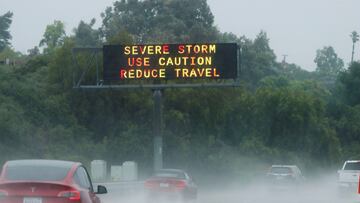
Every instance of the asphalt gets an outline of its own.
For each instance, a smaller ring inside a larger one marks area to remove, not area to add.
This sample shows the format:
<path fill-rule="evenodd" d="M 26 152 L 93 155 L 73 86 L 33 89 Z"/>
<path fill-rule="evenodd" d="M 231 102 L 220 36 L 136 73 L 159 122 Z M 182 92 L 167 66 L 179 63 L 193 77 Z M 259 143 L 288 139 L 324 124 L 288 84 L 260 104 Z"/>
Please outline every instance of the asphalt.
<path fill-rule="evenodd" d="M 327 180 L 315 181 L 305 183 L 301 186 L 297 187 L 274 187 L 271 185 L 267 185 L 260 183 L 255 183 L 248 185 L 225 187 L 226 188 L 220 186 L 206 189 L 199 187 L 198 200 L 197 198 L 196 203 L 360 203 L 360 196 L 357 195 L 355 190 L 351 191 L 344 197 L 340 197 L 338 193 L 336 181 L 331 179 Z M 129 182 L 125 183 L 103 183 L 108 189 L 108 194 L 100 196 L 102 203 L 145 203 L 149 202 L 146 200 L 142 182 Z M 164 201 L 158 203 L 173 203 L 173 201 Z"/>

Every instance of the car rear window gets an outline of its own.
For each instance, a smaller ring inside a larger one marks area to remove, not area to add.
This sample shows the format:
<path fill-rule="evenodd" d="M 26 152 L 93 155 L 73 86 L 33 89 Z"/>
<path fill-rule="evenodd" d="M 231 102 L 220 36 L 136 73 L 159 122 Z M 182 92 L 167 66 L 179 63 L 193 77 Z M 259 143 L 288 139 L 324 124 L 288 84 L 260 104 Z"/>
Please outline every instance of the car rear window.
<path fill-rule="evenodd" d="M 272 167 L 271 169 L 271 173 L 282 174 L 288 174 L 292 173 L 292 172 L 291 168 L 287 167 Z"/>
<path fill-rule="evenodd" d="M 154 177 L 167 178 L 183 179 L 185 179 L 185 174 L 181 172 L 171 171 L 160 171 L 155 173 Z"/>
<path fill-rule="evenodd" d="M 56 166 L 52 166 L 36 165 L 32 166 L 28 165 L 15 165 L 13 166 L 9 166 L 7 167 L 5 176 L 7 180 L 22 181 L 59 181 L 65 179 L 66 175 L 67 175 L 70 168 L 66 167 Z"/>
<path fill-rule="evenodd" d="M 360 162 L 349 162 L 347 163 L 346 164 L 344 170 L 360 170 Z"/>

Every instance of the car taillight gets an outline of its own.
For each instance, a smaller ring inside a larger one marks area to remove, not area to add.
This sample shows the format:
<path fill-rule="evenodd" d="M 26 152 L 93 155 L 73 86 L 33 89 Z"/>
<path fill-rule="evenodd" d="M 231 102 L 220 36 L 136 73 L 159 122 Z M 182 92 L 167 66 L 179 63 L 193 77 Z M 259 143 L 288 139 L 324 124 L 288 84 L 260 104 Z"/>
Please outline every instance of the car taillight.
<path fill-rule="evenodd" d="M 58 194 L 58 197 L 68 198 L 70 200 L 75 201 L 79 201 L 81 200 L 81 196 L 79 191 L 75 190 L 70 190 L 72 191 L 63 191 Z"/>
<path fill-rule="evenodd" d="M 176 188 L 180 189 L 184 189 L 186 186 L 186 182 L 184 181 L 175 181 L 174 184 Z"/>
<path fill-rule="evenodd" d="M 0 198 L 6 196 L 8 196 L 8 192 L 4 190 L 0 190 Z"/>
<path fill-rule="evenodd" d="M 358 194 L 360 194 L 360 176 L 359 176 L 358 189 Z"/>

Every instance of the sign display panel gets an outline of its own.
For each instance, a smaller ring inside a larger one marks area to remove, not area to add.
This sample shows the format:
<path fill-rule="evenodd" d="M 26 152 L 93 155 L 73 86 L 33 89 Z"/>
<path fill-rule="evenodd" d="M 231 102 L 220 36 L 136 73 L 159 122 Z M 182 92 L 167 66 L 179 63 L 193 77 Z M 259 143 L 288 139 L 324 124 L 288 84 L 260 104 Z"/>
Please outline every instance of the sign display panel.
<path fill-rule="evenodd" d="M 220 43 L 216 44 L 170 44 L 148 45 L 106 45 L 103 47 L 104 67 L 104 81 L 150 80 L 158 79 L 163 80 L 190 79 L 235 79 L 237 76 L 237 44 L 233 43 Z"/>

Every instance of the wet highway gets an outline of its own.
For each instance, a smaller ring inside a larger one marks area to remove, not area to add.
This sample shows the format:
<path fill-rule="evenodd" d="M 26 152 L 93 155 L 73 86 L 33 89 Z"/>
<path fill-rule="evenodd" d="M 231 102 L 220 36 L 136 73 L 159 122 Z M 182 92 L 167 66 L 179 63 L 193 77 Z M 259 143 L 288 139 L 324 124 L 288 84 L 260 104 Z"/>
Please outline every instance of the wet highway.
<path fill-rule="evenodd" d="M 333 179 L 328 180 L 324 180 L 316 182 L 308 182 L 301 187 L 291 188 L 277 188 L 266 186 L 263 184 L 255 184 L 236 187 L 237 186 L 222 188 L 219 185 L 219 189 L 214 188 L 210 189 L 199 189 L 197 203 L 351 203 L 360 202 L 360 200 L 354 190 L 352 195 L 349 195 L 345 198 L 340 198 L 337 191 L 337 186 Z M 123 202 L 130 203 L 147 203 L 141 181 L 137 183 L 124 183 L 120 184 L 114 183 L 106 185 L 109 193 L 106 195 L 102 195 L 101 198 L 103 203 L 119 203 Z M 172 201 L 160 202 L 163 203 L 174 202 Z"/>

